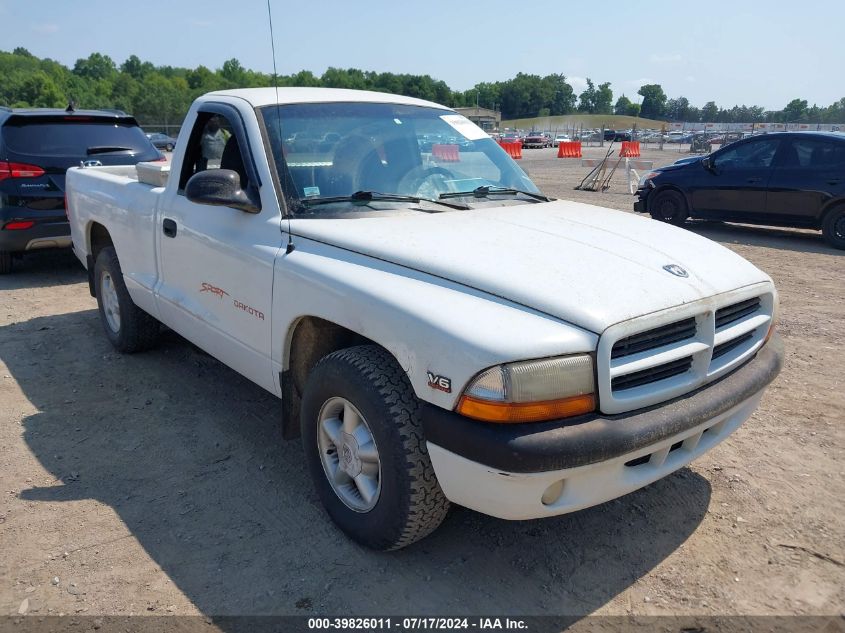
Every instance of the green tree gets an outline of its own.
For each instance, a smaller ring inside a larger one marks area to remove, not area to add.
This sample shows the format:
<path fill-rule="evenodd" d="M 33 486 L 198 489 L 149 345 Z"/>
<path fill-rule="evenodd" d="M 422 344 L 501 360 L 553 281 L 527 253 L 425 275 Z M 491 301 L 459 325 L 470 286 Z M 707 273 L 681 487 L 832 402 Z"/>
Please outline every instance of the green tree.
<path fill-rule="evenodd" d="M 78 59 L 74 67 L 73 72 L 79 76 L 89 79 L 99 80 L 111 78 L 118 72 L 115 63 L 109 56 L 98 53 L 93 53 L 86 59 Z"/>
<path fill-rule="evenodd" d="M 627 115 L 632 104 L 632 102 L 623 94 L 618 98 L 614 108 L 614 114 L 619 115 Z"/>
<path fill-rule="evenodd" d="M 648 84 L 640 87 L 638 94 L 642 96 L 643 100 L 640 109 L 640 117 L 652 119 L 660 119 L 664 117 L 667 98 L 662 88 L 659 84 Z"/>
<path fill-rule="evenodd" d="M 146 75 L 155 70 L 155 67 L 149 62 L 143 62 L 135 55 L 131 55 L 120 67 L 121 73 L 131 76 L 135 80 L 142 80 Z"/>
<path fill-rule="evenodd" d="M 591 78 L 586 78 L 587 87 L 579 96 L 579 100 L 578 111 L 590 113 L 595 113 L 596 90 Z"/>
<path fill-rule="evenodd" d="M 551 115 L 562 115 L 571 113 L 575 111 L 576 96 L 572 87 L 566 80 L 565 74 L 551 74 L 542 79 L 551 97 L 551 101 L 547 104 Z"/>
<path fill-rule="evenodd" d="M 611 89 L 609 81 L 604 83 L 600 84 L 595 92 L 594 101 L 594 112 L 600 114 L 609 114 L 613 113 L 612 102 L 613 93 Z"/>
<path fill-rule="evenodd" d="M 231 87 L 243 87 L 246 82 L 246 74 L 245 70 L 237 59 L 233 58 L 224 62 L 223 66 L 220 72 L 220 76 L 228 82 Z"/>
<path fill-rule="evenodd" d="M 783 117 L 786 122 L 806 121 L 808 113 L 808 100 L 794 99 L 785 106 L 783 113 Z"/>
<path fill-rule="evenodd" d="M 689 120 L 689 100 L 685 97 L 681 97 L 677 98 L 669 99 L 666 104 L 665 114 L 668 119 L 672 121 L 685 121 Z"/>
<path fill-rule="evenodd" d="M 714 101 L 708 101 L 701 110 L 701 116 L 702 122 L 715 122 L 718 116 L 719 110 Z"/>

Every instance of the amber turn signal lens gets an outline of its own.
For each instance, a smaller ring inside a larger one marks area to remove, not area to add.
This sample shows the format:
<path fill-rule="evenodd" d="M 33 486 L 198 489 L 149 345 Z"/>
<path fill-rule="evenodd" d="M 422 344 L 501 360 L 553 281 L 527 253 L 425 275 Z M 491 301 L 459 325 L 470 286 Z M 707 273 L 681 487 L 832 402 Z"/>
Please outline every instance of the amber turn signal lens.
<path fill-rule="evenodd" d="M 466 395 L 462 396 L 457 407 L 457 412 L 467 417 L 482 421 L 500 423 L 518 423 L 542 421 L 570 417 L 595 411 L 596 405 L 594 394 L 584 394 L 561 399 L 541 402 L 525 403 L 511 403 L 480 400 Z"/>
<path fill-rule="evenodd" d="M 776 324 L 773 322 L 770 327 L 764 339 L 763 345 L 764 344 L 765 345 L 770 339 L 774 333 L 775 332 Z"/>

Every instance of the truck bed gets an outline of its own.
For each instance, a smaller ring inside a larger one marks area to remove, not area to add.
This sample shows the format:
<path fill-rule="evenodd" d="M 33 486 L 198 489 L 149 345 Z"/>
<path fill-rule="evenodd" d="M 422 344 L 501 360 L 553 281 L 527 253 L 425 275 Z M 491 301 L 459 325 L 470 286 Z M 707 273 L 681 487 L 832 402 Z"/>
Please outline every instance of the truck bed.
<path fill-rule="evenodd" d="M 156 186 L 147 181 L 165 178 L 170 165 L 154 163 L 140 163 L 136 166 L 119 166 L 72 168 L 68 170 L 66 193 L 74 251 L 87 268 L 91 263 L 86 256 L 93 251 L 91 241 L 92 229 L 100 218 L 109 218 L 109 232 L 120 255 L 128 291 L 138 305 L 155 316 L 157 309 L 151 297 L 151 291 L 158 277 L 157 257 L 150 257 L 150 253 L 157 253 L 154 229 L 160 196 L 164 191 L 163 185 Z"/>

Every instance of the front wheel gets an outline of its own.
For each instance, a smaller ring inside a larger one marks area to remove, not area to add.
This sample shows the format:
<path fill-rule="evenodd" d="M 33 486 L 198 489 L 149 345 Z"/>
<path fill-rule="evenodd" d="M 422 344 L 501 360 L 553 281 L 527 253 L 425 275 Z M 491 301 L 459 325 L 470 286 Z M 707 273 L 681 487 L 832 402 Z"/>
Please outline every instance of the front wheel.
<path fill-rule="evenodd" d="M 101 321 L 107 336 L 114 347 L 120 352 L 131 353 L 148 349 L 155 344 L 159 331 L 159 322 L 134 304 L 126 288 L 117 254 L 113 247 L 105 247 L 99 253 L 96 260 L 94 270 L 95 289 Z"/>
<path fill-rule="evenodd" d="M 324 357 L 311 372 L 303 396 L 301 414 L 301 429 L 306 460 L 320 499 L 333 521 L 352 539 L 370 548 L 383 551 L 399 549 L 422 539 L 438 527 L 447 514 L 449 504 L 436 479 L 423 436 L 419 403 L 405 373 L 388 352 L 379 346 L 367 345 L 340 350 Z"/>
<path fill-rule="evenodd" d="M 841 205 L 828 212 L 824 220 L 822 229 L 825 240 L 833 247 L 841 250 L 845 250 L 845 205 Z"/>
<path fill-rule="evenodd" d="M 658 193 L 654 200 L 649 204 L 650 214 L 653 219 L 679 226 L 685 222 L 688 216 L 688 212 L 686 202 L 683 196 L 680 192 L 673 190 L 667 190 Z"/>

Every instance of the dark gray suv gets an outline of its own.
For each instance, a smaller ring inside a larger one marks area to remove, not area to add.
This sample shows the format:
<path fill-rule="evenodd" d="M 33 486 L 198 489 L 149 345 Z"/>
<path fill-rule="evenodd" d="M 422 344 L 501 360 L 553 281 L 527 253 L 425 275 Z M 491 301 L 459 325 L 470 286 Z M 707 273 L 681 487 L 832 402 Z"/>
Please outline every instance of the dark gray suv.
<path fill-rule="evenodd" d="M 117 165 L 164 159 L 131 116 L 100 111 L 80 111 L 53 109 L 12 109 L 0 107 L 0 274 L 11 272 L 13 258 L 35 249 L 69 247 L 71 242 L 64 201 L 65 173 L 70 166 L 89 165 Z"/>

